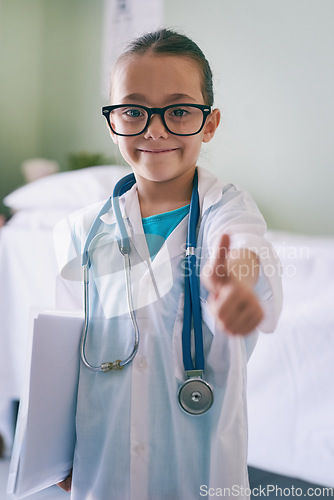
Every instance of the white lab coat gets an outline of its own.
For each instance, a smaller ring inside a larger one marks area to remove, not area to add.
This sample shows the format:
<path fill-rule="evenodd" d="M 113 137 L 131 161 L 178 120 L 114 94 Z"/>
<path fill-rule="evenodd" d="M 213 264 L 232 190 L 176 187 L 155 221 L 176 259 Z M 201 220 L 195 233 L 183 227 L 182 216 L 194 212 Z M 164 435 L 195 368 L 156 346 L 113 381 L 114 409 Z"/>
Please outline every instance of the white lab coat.
<path fill-rule="evenodd" d="M 121 207 L 132 242 L 132 284 L 136 316 L 140 332 L 139 350 L 133 362 L 122 370 L 105 373 L 94 373 L 81 364 L 77 408 L 77 434 L 71 499 L 76 500 L 191 500 L 223 493 L 226 498 L 249 498 L 247 463 L 246 363 L 256 341 L 257 331 L 247 337 L 231 336 L 217 329 L 206 305 L 207 290 L 201 285 L 205 367 L 205 379 L 214 389 L 214 404 L 208 412 L 199 416 L 190 416 L 181 410 L 177 401 L 178 388 L 186 378 L 182 360 L 181 338 L 183 315 L 184 254 L 188 216 L 173 231 L 156 257 L 151 261 L 142 227 L 137 192 L 135 186 L 123 196 Z M 199 169 L 199 188 L 201 219 L 198 236 L 198 260 L 201 271 L 219 237 L 224 232 L 230 233 L 233 247 L 246 247 L 256 251 L 261 261 L 261 275 L 256 287 L 265 315 L 260 329 L 267 332 L 274 330 L 281 307 L 281 289 L 278 262 L 269 243 L 263 237 L 267 225 L 249 195 L 232 185 L 223 185 L 204 169 Z M 132 350 L 133 330 L 127 307 L 122 257 L 115 242 L 118 232 L 111 209 L 102 219 L 100 230 L 106 235 L 97 239 L 92 255 L 92 276 L 90 288 L 91 327 L 87 343 L 87 357 L 92 364 L 123 359 Z M 79 275 L 78 265 L 87 233 L 101 206 L 93 206 L 68 219 L 71 231 L 66 253 L 63 246 L 62 275 L 75 281 Z M 82 285 L 63 281 L 68 290 Z M 65 291 L 59 307 L 69 296 Z"/>

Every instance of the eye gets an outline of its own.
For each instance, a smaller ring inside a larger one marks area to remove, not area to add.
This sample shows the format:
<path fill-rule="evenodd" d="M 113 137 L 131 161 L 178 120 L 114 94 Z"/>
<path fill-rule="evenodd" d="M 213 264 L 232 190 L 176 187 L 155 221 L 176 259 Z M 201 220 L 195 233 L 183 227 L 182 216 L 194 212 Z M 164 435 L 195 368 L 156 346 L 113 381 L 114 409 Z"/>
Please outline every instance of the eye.
<path fill-rule="evenodd" d="M 132 118 L 140 118 L 146 115 L 144 113 L 142 109 L 136 108 L 128 108 L 124 110 L 124 113 L 127 117 Z"/>
<path fill-rule="evenodd" d="M 183 108 L 173 108 L 170 112 L 170 116 L 173 117 L 177 118 L 181 118 L 185 117 L 185 116 L 190 113 L 185 109 Z"/>

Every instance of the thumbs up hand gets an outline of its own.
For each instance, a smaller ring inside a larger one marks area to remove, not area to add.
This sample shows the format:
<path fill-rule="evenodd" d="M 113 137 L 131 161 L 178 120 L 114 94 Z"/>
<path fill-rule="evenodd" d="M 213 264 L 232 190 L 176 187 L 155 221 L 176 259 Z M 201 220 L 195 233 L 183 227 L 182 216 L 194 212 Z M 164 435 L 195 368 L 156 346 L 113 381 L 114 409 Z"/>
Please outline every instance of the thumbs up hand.
<path fill-rule="evenodd" d="M 230 250 L 230 237 L 225 233 L 221 238 L 216 256 L 212 262 L 204 267 L 202 277 L 204 284 L 209 292 L 209 306 L 219 326 L 226 331 L 232 334 L 239 334 L 244 335 L 249 333 L 255 329 L 263 318 L 263 313 L 257 297 L 253 290 L 258 278 L 259 272 L 259 261 L 256 254 L 246 249 L 236 249 Z"/>

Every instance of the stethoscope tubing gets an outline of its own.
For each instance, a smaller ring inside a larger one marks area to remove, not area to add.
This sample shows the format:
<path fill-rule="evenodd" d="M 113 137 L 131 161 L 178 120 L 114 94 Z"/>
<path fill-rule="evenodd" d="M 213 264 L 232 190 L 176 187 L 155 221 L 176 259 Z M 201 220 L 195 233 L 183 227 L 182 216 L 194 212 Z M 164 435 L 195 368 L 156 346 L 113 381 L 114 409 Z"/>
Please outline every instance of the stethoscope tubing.
<path fill-rule="evenodd" d="M 119 197 L 131 187 L 135 182 L 134 174 L 129 174 L 120 180 L 115 186 L 112 197 L 108 199 L 98 214 L 91 227 L 87 236 L 84 248 L 82 261 L 84 288 L 84 325 L 80 348 L 81 358 L 84 365 L 89 369 L 95 372 L 105 372 L 116 369 L 121 369 L 132 361 L 138 351 L 139 343 L 139 330 L 134 310 L 131 289 L 131 284 L 130 261 L 129 255 L 131 250 L 130 240 L 128 236 L 120 208 L 119 201 Z M 96 237 L 100 237 L 97 234 L 101 221 L 101 217 L 110 210 L 111 206 L 113 207 L 121 238 L 118 242 L 120 251 L 123 256 L 125 273 L 128 308 L 134 331 L 134 344 L 131 353 L 123 360 L 116 360 L 112 362 L 104 362 L 98 366 L 92 365 L 88 360 L 86 354 L 86 346 L 89 324 L 89 269 L 91 264 L 89 258 L 89 250 L 92 243 Z"/>
<path fill-rule="evenodd" d="M 204 355 L 201 312 L 198 274 L 196 253 L 197 237 L 197 228 L 200 215 L 200 208 L 198 190 L 198 173 L 196 168 L 193 183 L 193 188 L 190 207 L 186 246 L 186 256 L 184 302 L 184 319 L 182 335 L 182 348 L 184 368 L 186 372 L 197 370 L 204 371 Z M 193 317 L 193 322 L 195 346 L 195 367 L 191 355 L 191 320 Z"/>
<path fill-rule="evenodd" d="M 119 201 L 120 196 L 133 186 L 136 181 L 134 174 L 129 174 L 120 180 L 115 186 L 112 197 L 107 200 L 92 225 L 87 236 L 84 248 L 82 262 L 84 277 L 84 303 L 85 321 L 81 344 L 81 359 L 86 367 L 94 371 L 108 371 L 122 368 L 133 360 L 138 350 L 139 344 L 139 330 L 134 311 L 131 289 L 130 257 L 131 247 L 130 241 L 121 212 Z M 134 331 L 134 344 L 131 353 L 123 360 L 118 360 L 111 362 L 105 362 L 98 366 L 90 365 L 86 355 L 86 344 L 89 326 L 89 269 L 91 264 L 89 260 L 89 249 L 98 232 L 101 222 L 100 218 L 111 209 L 112 205 L 120 235 L 118 242 L 119 248 L 124 258 L 124 264 L 128 307 Z M 186 246 L 186 269 L 184 297 L 184 317 L 182 333 L 182 348 L 184 368 L 187 374 L 195 370 L 199 373 L 204 372 L 204 355 L 199 285 L 196 254 L 197 227 L 200 214 L 200 210 L 198 190 L 198 173 L 196 168 L 194 176 L 193 187 L 190 207 Z M 191 346 L 192 318 L 193 323 L 195 346 L 195 366 L 192 359 Z"/>
<path fill-rule="evenodd" d="M 80 347 L 81 358 L 84 365 L 89 369 L 95 372 L 105 372 L 117 369 L 121 369 L 132 361 L 138 351 L 139 345 L 139 330 L 136 318 L 134 312 L 131 289 L 131 284 L 130 267 L 129 254 L 124 254 L 126 285 L 128 308 L 134 331 L 134 343 L 132 351 L 128 357 L 123 360 L 116 360 L 112 362 L 104 362 L 97 366 L 92 365 L 88 360 L 86 354 L 86 346 L 89 324 L 89 269 L 88 265 L 84 270 L 84 315 L 85 319 L 83 332 Z"/>

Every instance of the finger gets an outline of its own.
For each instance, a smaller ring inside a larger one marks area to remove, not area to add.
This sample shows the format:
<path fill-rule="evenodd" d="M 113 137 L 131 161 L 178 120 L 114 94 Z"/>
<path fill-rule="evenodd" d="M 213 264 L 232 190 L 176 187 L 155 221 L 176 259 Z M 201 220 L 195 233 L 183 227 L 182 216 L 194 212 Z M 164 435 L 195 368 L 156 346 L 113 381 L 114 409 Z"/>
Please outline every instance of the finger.
<path fill-rule="evenodd" d="M 232 324 L 230 329 L 231 333 L 235 334 L 246 335 L 254 331 L 261 321 L 263 317 L 263 312 L 259 310 L 253 311 L 255 310 L 249 310 L 251 311 L 246 311 L 237 319 L 235 323 Z"/>
<path fill-rule="evenodd" d="M 203 276 L 204 282 L 208 289 L 213 290 L 219 285 L 228 280 L 227 267 L 226 262 L 229 249 L 230 242 L 230 238 L 228 234 L 223 234 L 220 239 L 214 256 L 212 260 L 204 267 L 203 272 Z"/>
<path fill-rule="evenodd" d="M 237 313 L 238 304 L 241 302 L 241 298 L 240 294 L 235 288 L 232 283 L 228 283 L 222 287 L 215 294 L 211 293 L 208 301 L 210 305 L 211 309 L 213 313 L 221 322 L 230 321 L 233 316 Z"/>
<path fill-rule="evenodd" d="M 263 314 L 262 309 L 257 304 L 254 308 L 254 304 L 248 304 L 236 314 L 227 319 L 223 323 L 224 327 L 229 333 L 245 335 L 253 331 L 259 324 L 263 318 Z"/>
<path fill-rule="evenodd" d="M 227 255 L 229 250 L 230 242 L 230 238 L 228 234 L 223 234 L 220 239 L 218 246 L 213 263 L 213 278 L 220 282 L 227 274 L 227 266 L 226 268 Z"/>
<path fill-rule="evenodd" d="M 65 480 L 64 480 L 58 483 L 57 482 L 57 486 L 66 491 L 66 492 L 70 492 L 71 491 L 72 477 L 72 470 L 70 474 Z"/>
<path fill-rule="evenodd" d="M 221 288 L 219 292 L 215 295 L 211 294 L 209 302 L 211 310 L 214 315 L 221 326 L 232 333 L 245 333 L 255 328 L 262 318 L 262 310 L 255 294 L 246 288 L 240 286 L 236 286 L 236 283 L 231 282 Z"/>

